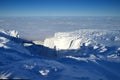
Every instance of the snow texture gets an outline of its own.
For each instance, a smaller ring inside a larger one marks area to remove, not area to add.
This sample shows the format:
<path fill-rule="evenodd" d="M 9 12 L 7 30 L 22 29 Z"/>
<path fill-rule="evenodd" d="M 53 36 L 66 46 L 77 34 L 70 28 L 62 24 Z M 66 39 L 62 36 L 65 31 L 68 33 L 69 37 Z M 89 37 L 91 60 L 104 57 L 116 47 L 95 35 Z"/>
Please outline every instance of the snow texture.
<path fill-rule="evenodd" d="M 4 31 L 5 30 L 0 30 L 0 79 L 20 79 L 41 80 L 68 80 L 66 79 L 73 80 L 112 80 L 117 79 L 115 80 L 120 80 L 120 68 L 119 70 L 120 64 L 120 34 L 119 36 L 120 32 L 119 30 L 81 30 L 70 32 L 63 32 L 55 33 L 55 36 L 52 38 L 47 38 L 44 42 L 45 47 L 40 41 L 30 41 L 23 39 L 20 38 L 18 32 L 14 30 L 10 30 Z"/>

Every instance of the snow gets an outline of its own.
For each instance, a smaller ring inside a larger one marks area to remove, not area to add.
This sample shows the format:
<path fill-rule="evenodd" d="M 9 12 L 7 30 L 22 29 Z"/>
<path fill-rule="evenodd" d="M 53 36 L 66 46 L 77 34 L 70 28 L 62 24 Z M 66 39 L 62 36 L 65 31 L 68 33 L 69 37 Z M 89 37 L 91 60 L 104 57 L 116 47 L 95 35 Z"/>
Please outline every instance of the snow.
<path fill-rule="evenodd" d="M 6 30 L 1 30 L 0 28 L 0 79 L 14 79 L 47 80 L 115 80 L 120 80 L 120 17 L 110 18 L 112 17 L 98 17 L 100 18 L 96 17 L 95 18 L 91 17 L 90 18 L 86 17 L 80 17 L 76 16 L 78 17 L 50 17 L 52 18 L 44 17 L 46 18 L 40 17 L 35 17 L 37 18 L 31 17 L 18 17 L 11 17 L 1 18 L 0 16 L 0 27 L 6 29 Z M 7 30 L 8 29 L 17 29 L 15 30 Z M 26 41 L 28 40 L 35 40 L 33 41 Z M 44 43 L 42 41 L 45 39 Z M 19 36 L 20 33 L 20 38 Z M 28 39 L 26 40 L 23 39 Z"/>
<path fill-rule="evenodd" d="M 50 44 L 49 45 L 50 48 L 54 48 L 55 44 L 54 46 L 54 41 L 53 40 L 55 39 L 51 38 L 48 38 L 50 39 L 45 39 L 44 43 L 45 44 L 43 45 L 49 47 L 46 45 Z"/>
<path fill-rule="evenodd" d="M 104 47 L 106 46 L 103 46 L 99 49 L 101 49 L 100 52 L 101 53 L 105 52 L 106 50 L 107 52 L 107 48 Z"/>
<path fill-rule="evenodd" d="M 13 31 L 7 31 L 7 35 L 8 34 L 13 37 L 17 37 L 18 39 L 19 35 L 18 32 L 15 30 L 11 30 Z"/>
<path fill-rule="evenodd" d="M 8 41 L 9 43 L 9 40 L 3 37 L 0 37 L 0 47 L 8 49 L 9 47 L 5 45 Z"/>
<path fill-rule="evenodd" d="M 96 44 L 93 48 L 95 49 L 99 48 Z"/>
<path fill-rule="evenodd" d="M 27 46 L 32 46 L 34 44 L 29 43 L 25 43 L 22 45 Z"/>
<path fill-rule="evenodd" d="M 34 44 L 39 45 L 43 45 L 43 42 L 41 41 L 33 41 Z"/>
<path fill-rule="evenodd" d="M 34 66 L 30 65 L 26 65 L 25 63 L 24 67 L 27 69 L 31 69 L 30 70 L 34 68 Z"/>
<path fill-rule="evenodd" d="M 119 53 L 120 49 L 119 40 L 116 41 L 114 40 L 115 36 L 120 37 L 119 35 L 119 31 L 111 31 L 87 30 L 81 30 L 70 32 L 56 33 L 54 37 L 50 38 L 47 38 L 44 43 L 44 45 L 41 45 L 41 41 L 29 41 L 22 39 L 15 34 L 15 35 L 8 33 L 8 31 L 14 33 L 16 33 L 14 29 L 13 32 L 9 30 L 6 31 L 0 31 L 0 79 L 28 79 L 33 80 L 37 79 L 44 80 L 67 80 L 65 79 L 74 80 L 113 80 L 116 76 L 116 80 L 120 80 L 120 68 L 119 70 L 120 62 L 120 58 Z M 108 39 L 110 40 L 106 40 L 106 36 Z M 43 46 L 45 45 L 49 47 L 47 47 Z"/>
<path fill-rule="evenodd" d="M 2 43 L 0 43 L 0 47 L 3 48 L 9 49 L 10 47 L 7 46 Z"/>
<path fill-rule="evenodd" d="M 120 47 L 116 50 L 120 51 Z"/>
<path fill-rule="evenodd" d="M 111 58 L 115 58 L 119 57 L 115 54 L 111 54 L 113 55 L 109 55 L 106 57 Z"/>
<path fill-rule="evenodd" d="M 91 41 L 86 41 L 85 44 L 85 46 L 89 46 L 91 43 Z"/>
<path fill-rule="evenodd" d="M 71 32 L 61 32 L 55 33 L 54 37 L 45 39 L 44 42 L 44 46 L 51 48 L 55 48 L 53 47 L 56 46 L 56 49 L 59 50 L 74 49 L 79 49 L 81 45 L 82 46 L 84 43 L 85 45 L 86 46 L 91 46 L 89 45 L 93 46 L 100 45 L 104 44 L 104 46 L 108 46 L 119 45 L 118 43 L 120 42 L 119 37 L 120 39 L 120 34 L 119 36 L 120 32 L 119 31 L 105 30 L 83 30 L 85 29 Z M 101 53 L 102 52 L 106 51 L 106 48 L 102 47 Z M 113 37 L 115 37 L 115 40 L 112 40 Z M 111 43 L 115 42 L 114 43 L 114 44 Z M 110 36 L 111 35 L 113 36 Z"/>
<path fill-rule="evenodd" d="M 19 36 L 18 31 L 14 30 L 5 30 L 7 31 L 0 29 L 0 47 L 7 49 L 11 49 L 17 51 L 21 53 L 25 53 L 29 54 L 31 53 L 22 46 L 25 44 L 21 45 L 21 41 L 19 40 Z M 15 40 L 17 40 L 18 38 L 18 43 L 15 42 Z M 4 34 L 4 36 L 1 36 L 1 34 Z M 8 36 L 10 37 L 6 37 L 6 35 Z M 13 38 L 14 38 L 14 39 L 13 40 Z M 28 45 L 28 44 L 27 43 L 27 45 Z"/>
<path fill-rule="evenodd" d="M 63 57 L 68 56 L 65 58 L 71 58 L 71 59 L 86 61 L 86 62 L 88 61 L 92 61 L 96 63 L 96 59 L 99 60 L 99 59 L 103 60 L 107 59 L 105 60 L 111 61 L 109 57 L 107 56 L 109 56 L 109 52 L 115 54 L 119 54 L 119 48 L 118 48 L 120 45 L 119 46 L 120 41 L 118 39 L 119 37 L 120 39 L 120 31 L 118 30 L 89 30 L 81 29 L 83 30 L 79 30 L 71 32 L 61 32 L 55 33 L 54 37 L 45 39 L 44 44 L 44 46 L 54 49 L 55 46 L 57 51 L 57 56 Z M 90 56 L 85 58 L 81 57 L 75 57 L 76 55 L 79 56 L 79 55 L 84 56 Z M 116 49 L 114 50 L 110 52 L 110 49 Z M 114 38 L 118 38 L 117 39 L 118 40 L 114 40 Z M 116 58 L 118 59 L 117 62 L 119 61 L 118 56 Z"/>
<path fill-rule="evenodd" d="M 9 30 L 3 31 L 5 30 L 0 29 L 0 32 L 10 36 L 19 38 L 19 35 L 18 31 L 14 30 Z"/>
<path fill-rule="evenodd" d="M 87 58 L 83 57 L 78 57 L 70 56 L 66 56 L 66 58 L 69 58 L 74 59 L 80 61 L 85 61 L 86 62 L 91 61 L 97 63 L 96 60 L 100 59 L 95 57 L 97 56 L 91 54 L 90 57 L 85 57 Z"/>
<path fill-rule="evenodd" d="M 2 74 L 0 74 L 0 79 L 8 79 L 8 77 L 13 73 L 7 72 L 2 72 Z"/>
<path fill-rule="evenodd" d="M 41 70 L 39 71 L 41 75 L 45 76 L 48 75 L 49 71 L 50 70 Z"/>
<path fill-rule="evenodd" d="M 116 35 L 114 40 L 116 41 L 120 41 L 120 37 L 117 36 Z"/>
<path fill-rule="evenodd" d="M 83 61 L 88 62 L 88 59 L 79 57 L 70 56 L 66 56 L 66 58 L 69 58 L 74 59 L 79 61 Z"/>
<path fill-rule="evenodd" d="M 9 40 L 3 37 L 0 37 L 0 43 L 7 43 Z"/>

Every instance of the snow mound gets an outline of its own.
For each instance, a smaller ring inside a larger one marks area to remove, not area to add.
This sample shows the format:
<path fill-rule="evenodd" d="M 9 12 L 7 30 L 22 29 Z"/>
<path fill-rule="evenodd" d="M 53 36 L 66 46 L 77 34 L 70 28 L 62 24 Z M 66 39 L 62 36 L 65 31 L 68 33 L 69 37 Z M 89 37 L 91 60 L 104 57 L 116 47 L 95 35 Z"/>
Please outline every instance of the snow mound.
<path fill-rule="evenodd" d="M 44 75 L 48 75 L 49 71 L 50 70 L 41 70 L 39 71 L 41 75 L 46 76 Z"/>

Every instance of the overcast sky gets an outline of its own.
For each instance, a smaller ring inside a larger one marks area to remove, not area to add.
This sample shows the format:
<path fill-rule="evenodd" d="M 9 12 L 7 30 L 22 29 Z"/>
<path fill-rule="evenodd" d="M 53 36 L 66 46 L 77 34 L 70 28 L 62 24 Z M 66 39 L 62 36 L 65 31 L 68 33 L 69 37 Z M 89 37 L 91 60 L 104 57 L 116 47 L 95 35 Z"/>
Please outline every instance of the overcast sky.
<path fill-rule="evenodd" d="M 120 16 L 120 0 L 0 0 L 0 16 Z"/>

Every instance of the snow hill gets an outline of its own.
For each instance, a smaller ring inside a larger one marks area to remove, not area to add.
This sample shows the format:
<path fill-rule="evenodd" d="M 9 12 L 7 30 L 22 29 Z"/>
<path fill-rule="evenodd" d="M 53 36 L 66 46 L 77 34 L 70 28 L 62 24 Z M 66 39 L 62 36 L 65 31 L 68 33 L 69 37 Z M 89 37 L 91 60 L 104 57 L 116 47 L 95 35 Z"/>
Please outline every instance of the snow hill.
<path fill-rule="evenodd" d="M 44 44 L 46 46 L 50 48 L 54 48 L 56 45 L 56 49 L 58 50 L 69 49 L 80 49 L 80 47 L 84 44 L 86 46 L 94 46 L 94 48 L 100 47 L 97 45 L 112 46 L 119 46 L 120 40 L 120 31 L 118 30 L 119 31 L 115 30 L 116 31 L 112 30 L 77 30 L 79 31 L 69 32 L 61 32 L 55 33 L 54 37 L 52 38 L 45 39 Z"/>
<path fill-rule="evenodd" d="M 38 76 L 35 75 L 30 77 L 30 73 L 29 72 L 25 72 L 28 70 L 34 68 L 34 66 L 40 66 L 44 65 L 44 62 L 40 64 L 36 62 L 42 59 L 39 57 L 38 59 L 37 56 L 44 56 L 44 58 L 47 57 L 51 58 L 55 56 L 56 55 L 53 55 L 54 50 L 52 49 L 50 49 L 41 45 L 37 45 L 35 44 L 31 41 L 29 41 L 19 38 L 19 36 L 18 32 L 14 30 L 10 30 L 4 31 L 5 30 L 0 30 L 0 79 L 20 79 L 18 78 L 25 79 L 33 79 Z M 38 72 L 38 73 L 42 75 L 43 74 L 45 74 L 45 72 L 39 72 L 39 71 L 44 71 L 44 69 L 42 69 L 38 70 Z M 49 64 L 51 64 L 52 60 L 51 62 L 43 60 L 44 61 Z M 52 66 L 55 64 L 51 65 Z M 33 66 L 28 66 L 31 65 Z M 35 56 L 36 58 L 34 58 Z"/>
<path fill-rule="evenodd" d="M 119 30 L 83 30 L 85 29 L 71 32 L 61 32 L 55 33 L 54 37 L 45 39 L 44 44 L 44 46 L 46 46 L 53 49 L 55 48 L 58 52 L 57 53 L 58 56 L 67 56 L 71 58 L 75 58 L 71 56 L 89 56 L 90 59 L 91 55 L 93 59 L 103 59 L 119 61 L 120 63 L 120 34 L 119 36 L 120 32 Z M 80 58 L 81 60 L 81 57 Z"/>
<path fill-rule="evenodd" d="M 120 68 L 119 70 L 120 64 L 120 31 L 118 30 L 80 30 L 72 32 L 63 32 L 55 33 L 55 35 L 53 38 L 49 38 L 45 39 L 44 44 L 42 42 L 36 41 L 30 41 L 22 39 L 19 37 L 19 33 L 15 30 L 11 30 L 3 31 L 5 30 L 0 30 L 0 79 L 20 79 L 41 80 L 67 80 L 65 79 L 73 80 L 112 80 L 117 79 L 115 80 L 120 80 Z"/>

